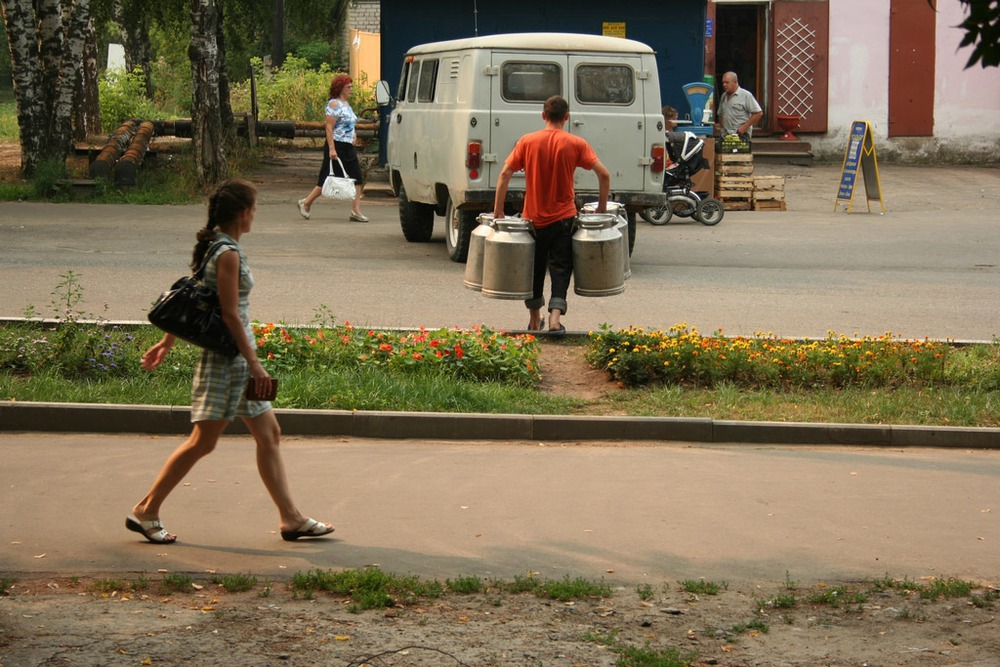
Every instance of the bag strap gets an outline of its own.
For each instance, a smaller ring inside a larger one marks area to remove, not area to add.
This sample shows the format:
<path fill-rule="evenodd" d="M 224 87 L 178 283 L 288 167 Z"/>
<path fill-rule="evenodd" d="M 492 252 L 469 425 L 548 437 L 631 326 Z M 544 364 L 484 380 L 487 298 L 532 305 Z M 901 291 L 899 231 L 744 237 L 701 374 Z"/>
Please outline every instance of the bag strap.
<path fill-rule="evenodd" d="M 338 155 L 337 161 L 340 166 L 341 171 L 343 175 L 342 178 L 347 178 L 353 181 L 347 173 L 345 168 L 341 160 Z M 332 177 L 333 173 L 333 158 L 329 158 L 330 165 L 329 166 L 329 173 Z M 335 178 L 341 178 L 336 176 L 335 176 Z"/>
<path fill-rule="evenodd" d="M 198 269 L 194 272 L 193 277 L 200 282 L 203 278 L 208 263 L 221 246 L 236 247 L 231 243 L 224 240 L 220 240 L 214 242 L 207 250 Z"/>

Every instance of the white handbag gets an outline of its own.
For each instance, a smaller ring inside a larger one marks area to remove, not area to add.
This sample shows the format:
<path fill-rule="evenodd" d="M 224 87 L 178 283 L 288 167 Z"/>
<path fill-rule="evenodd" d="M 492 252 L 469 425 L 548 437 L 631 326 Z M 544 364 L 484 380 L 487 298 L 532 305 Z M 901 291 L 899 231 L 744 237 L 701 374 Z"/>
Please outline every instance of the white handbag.
<path fill-rule="evenodd" d="M 322 189 L 322 195 L 325 197 L 338 200 L 355 200 L 356 192 L 355 180 L 345 177 L 338 177 L 333 175 L 333 162 L 331 158 L 330 163 L 330 173 L 325 180 Z M 341 172 L 346 175 L 346 171 L 339 157 L 338 156 L 337 161 L 340 166 Z"/>

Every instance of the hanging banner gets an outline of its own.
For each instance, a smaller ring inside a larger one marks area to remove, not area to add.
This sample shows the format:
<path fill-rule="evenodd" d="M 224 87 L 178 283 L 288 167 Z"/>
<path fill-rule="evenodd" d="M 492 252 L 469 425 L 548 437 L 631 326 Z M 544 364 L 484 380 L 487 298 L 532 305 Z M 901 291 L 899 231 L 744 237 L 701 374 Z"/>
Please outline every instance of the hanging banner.
<path fill-rule="evenodd" d="M 857 181 L 859 166 L 863 176 L 869 213 L 871 211 L 870 201 L 877 199 L 880 203 L 882 215 L 885 213 L 885 204 L 882 197 L 875 145 L 870 125 L 867 121 L 855 121 L 852 126 L 841 174 L 840 184 L 834 209 L 842 202 L 847 202 L 847 212 L 851 211 L 855 186 Z"/>

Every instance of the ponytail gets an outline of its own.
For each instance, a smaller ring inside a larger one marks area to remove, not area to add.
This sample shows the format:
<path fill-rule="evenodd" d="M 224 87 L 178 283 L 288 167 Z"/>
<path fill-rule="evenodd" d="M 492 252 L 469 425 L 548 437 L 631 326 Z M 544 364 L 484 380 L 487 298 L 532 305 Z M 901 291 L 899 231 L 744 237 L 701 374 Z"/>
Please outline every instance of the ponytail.
<path fill-rule="evenodd" d="M 251 183 L 240 179 L 232 179 L 222 182 L 209 198 L 207 220 L 205 226 L 198 231 L 196 236 L 197 242 L 194 248 L 192 259 L 192 270 L 196 270 L 200 266 L 209 247 L 217 238 L 219 229 L 230 226 L 242 212 L 253 207 L 256 200 L 256 189 Z"/>

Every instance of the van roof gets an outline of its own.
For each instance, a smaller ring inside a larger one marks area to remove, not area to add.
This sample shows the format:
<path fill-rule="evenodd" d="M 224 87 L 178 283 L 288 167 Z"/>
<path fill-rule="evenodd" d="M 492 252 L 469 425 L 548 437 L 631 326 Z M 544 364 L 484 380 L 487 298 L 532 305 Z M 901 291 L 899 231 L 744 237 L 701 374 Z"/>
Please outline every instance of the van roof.
<path fill-rule="evenodd" d="M 407 51 L 407 55 L 468 49 L 500 48 L 565 51 L 628 52 L 639 53 L 654 53 L 652 48 L 641 42 L 623 38 L 589 34 L 544 32 L 534 33 L 508 33 L 435 42 L 414 46 Z"/>

